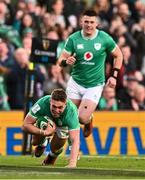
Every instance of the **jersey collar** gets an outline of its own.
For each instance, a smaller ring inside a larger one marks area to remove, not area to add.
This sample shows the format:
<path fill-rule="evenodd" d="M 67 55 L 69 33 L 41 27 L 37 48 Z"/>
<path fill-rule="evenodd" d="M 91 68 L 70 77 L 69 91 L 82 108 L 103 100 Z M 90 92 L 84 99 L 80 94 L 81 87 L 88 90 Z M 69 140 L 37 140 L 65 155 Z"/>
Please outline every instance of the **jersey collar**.
<path fill-rule="evenodd" d="M 94 36 L 90 38 L 89 37 L 85 37 L 83 31 L 84 30 L 81 30 L 81 34 L 83 39 L 88 40 L 92 40 L 96 38 L 98 34 L 98 30 L 96 28 L 96 32 Z"/>

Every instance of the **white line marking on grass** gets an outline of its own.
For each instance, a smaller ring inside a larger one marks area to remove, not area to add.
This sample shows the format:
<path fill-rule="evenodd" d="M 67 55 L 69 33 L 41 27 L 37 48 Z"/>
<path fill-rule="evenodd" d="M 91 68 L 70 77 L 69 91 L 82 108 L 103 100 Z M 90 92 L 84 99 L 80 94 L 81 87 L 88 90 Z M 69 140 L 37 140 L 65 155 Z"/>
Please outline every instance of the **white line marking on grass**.
<path fill-rule="evenodd" d="M 82 158 L 102 158 L 106 159 L 104 158 L 109 159 L 115 159 L 113 158 L 120 159 L 140 159 L 144 160 L 145 158 L 145 156 L 109 156 L 101 155 L 103 156 L 91 155 L 80 155 L 80 160 L 82 156 Z"/>

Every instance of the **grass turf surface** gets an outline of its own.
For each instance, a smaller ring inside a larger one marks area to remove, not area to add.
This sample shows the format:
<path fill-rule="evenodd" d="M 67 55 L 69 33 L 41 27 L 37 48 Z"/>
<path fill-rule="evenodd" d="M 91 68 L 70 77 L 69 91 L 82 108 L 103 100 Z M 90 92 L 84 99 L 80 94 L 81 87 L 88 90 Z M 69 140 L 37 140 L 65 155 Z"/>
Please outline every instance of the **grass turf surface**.
<path fill-rule="evenodd" d="M 134 157 L 128 156 L 121 156 L 123 157 L 117 156 L 82 156 L 80 160 L 78 162 L 78 167 L 73 169 L 67 168 L 65 168 L 65 164 L 66 166 L 68 161 L 67 157 L 64 157 L 60 156 L 56 162 L 55 166 L 52 167 L 48 166 L 41 166 L 41 162 L 46 157 L 42 156 L 41 158 L 37 158 L 30 156 L 26 155 L 28 156 L 0 156 L 0 179 L 103 179 L 101 178 L 107 179 L 105 178 L 112 179 L 145 179 L 145 156 Z"/>

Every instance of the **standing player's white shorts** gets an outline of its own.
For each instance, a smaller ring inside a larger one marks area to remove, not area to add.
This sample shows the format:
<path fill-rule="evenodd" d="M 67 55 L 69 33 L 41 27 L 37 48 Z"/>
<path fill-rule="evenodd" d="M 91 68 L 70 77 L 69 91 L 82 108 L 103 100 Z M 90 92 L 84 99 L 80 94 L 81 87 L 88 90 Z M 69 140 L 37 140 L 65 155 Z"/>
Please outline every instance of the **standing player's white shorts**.
<path fill-rule="evenodd" d="M 71 76 L 68 82 L 66 91 L 67 93 L 68 98 L 73 99 L 88 99 L 96 103 L 97 105 L 102 94 L 103 88 L 105 84 L 106 83 L 104 83 L 100 85 L 98 85 L 94 87 L 89 88 L 85 88 L 82 86 L 78 84 L 74 81 L 72 77 Z"/>

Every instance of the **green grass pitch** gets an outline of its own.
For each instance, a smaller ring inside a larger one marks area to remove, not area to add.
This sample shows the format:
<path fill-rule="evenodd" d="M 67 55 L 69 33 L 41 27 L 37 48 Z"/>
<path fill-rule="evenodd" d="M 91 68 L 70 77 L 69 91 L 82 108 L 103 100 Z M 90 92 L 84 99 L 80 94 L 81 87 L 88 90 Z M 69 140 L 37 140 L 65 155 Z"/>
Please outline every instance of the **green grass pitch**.
<path fill-rule="evenodd" d="M 73 169 L 69 168 L 65 168 L 65 164 L 66 166 L 69 158 L 61 155 L 57 160 L 55 166 L 41 166 L 41 163 L 45 156 L 38 158 L 32 157 L 30 154 L 25 156 L 0 156 L 0 179 L 145 179 L 145 156 L 109 156 L 81 156 L 81 158 L 78 162 L 78 167 Z"/>

